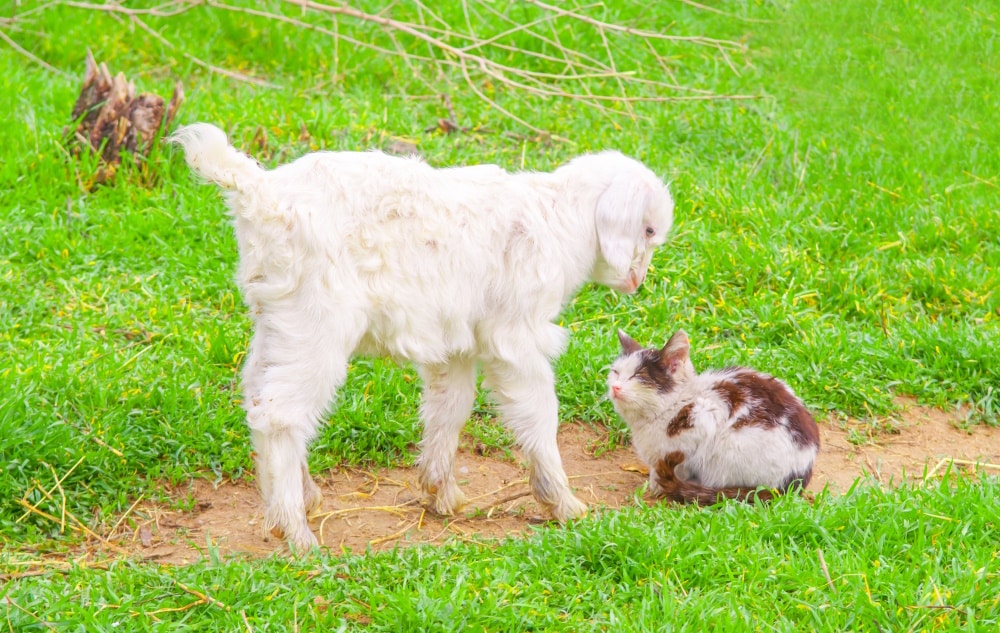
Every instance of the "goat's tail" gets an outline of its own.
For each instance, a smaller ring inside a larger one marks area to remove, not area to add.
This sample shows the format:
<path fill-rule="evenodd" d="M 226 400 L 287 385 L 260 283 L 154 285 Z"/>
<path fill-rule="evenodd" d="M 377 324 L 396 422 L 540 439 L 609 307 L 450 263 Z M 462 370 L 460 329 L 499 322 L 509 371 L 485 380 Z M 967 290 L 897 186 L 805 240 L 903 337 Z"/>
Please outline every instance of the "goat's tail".
<path fill-rule="evenodd" d="M 192 170 L 208 181 L 230 190 L 243 190 L 257 180 L 264 172 L 261 166 L 253 159 L 231 146 L 224 132 L 216 126 L 205 123 L 196 123 L 179 128 L 170 138 L 170 142 L 180 144 L 184 151 L 186 161 Z"/>
<path fill-rule="evenodd" d="M 768 503 L 785 491 L 775 489 L 738 487 L 709 487 L 693 481 L 680 479 L 675 473 L 675 468 L 686 458 L 682 452 L 671 452 L 656 464 L 657 488 L 653 492 L 656 497 L 679 503 L 695 503 L 699 505 L 713 505 L 727 498 L 751 502 L 755 499 Z"/>

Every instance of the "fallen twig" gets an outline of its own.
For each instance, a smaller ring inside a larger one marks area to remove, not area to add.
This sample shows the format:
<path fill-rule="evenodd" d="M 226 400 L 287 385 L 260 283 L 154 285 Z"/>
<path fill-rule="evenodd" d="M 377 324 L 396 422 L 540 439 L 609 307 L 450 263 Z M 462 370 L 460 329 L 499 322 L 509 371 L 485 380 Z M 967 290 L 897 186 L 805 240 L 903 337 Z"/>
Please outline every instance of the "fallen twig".
<path fill-rule="evenodd" d="M 940 469 L 946 465 L 952 465 L 956 464 L 995 470 L 1000 470 L 1000 465 L 978 461 L 973 461 L 949 457 L 945 457 L 940 460 L 923 478 L 925 482 L 937 474 Z"/>
<path fill-rule="evenodd" d="M 229 606 L 214 598 L 206 594 L 189 587 L 183 583 L 175 580 L 174 582 L 183 590 L 199 598 L 203 603 L 210 604 L 223 609 L 226 611 L 232 610 Z"/>
<path fill-rule="evenodd" d="M 381 506 L 363 507 L 347 508 L 325 512 L 317 513 L 309 517 L 312 519 L 322 518 L 319 528 L 319 539 L 322 543 L 324 539 L 324 530 L 326 521 L 334 517 L 342 517 L 351 514 L 369 511 L 378 511 L 391 513 L 403 518 L 405 514 L 402 509 L 408 506 L 414 505 L 417 501 L 416 499 L 394 506 Z"/>
<path fill-rule="evenodd" d="M 110 535 L 114 535 L 118 529 L 125 520 L 142 500 L 144 498 L 144 494 L 140 494 L 136 500 L 118 520 L 108 533 Z"/>
<path fill-rule="evenodd" d="M 487 518 L 492 518 L 492 513 L 494 509 L 521 498 L 523 498 L 531 495 L 531 491 L 526 491 L 520 493 L 514 494 L 499 500 L 489 505 L 479 509 L 480 511 L 485 510 Z"/>
<path fill-rule="evenodd" d="M 62 477 L 58 478 L 52 488 L 47 491 L 38 488 L 42 494 L 46 499 L 50 499 L 53 492 L 61 487 L 62 482 L 83 462 L 86 456 L 85 455 L 80 457 L 77 461 Z M 31 505 L 27 504 L 27 498 L 37 486 L 32 486 L 25 494 L 18 503 L 28 508 L 15 522 L 19 523 L 36 510 L 41 503 L 41 499 L 37 504 Z M 55 475 L 54 468 L 52 473 Z"/>
<path fill-rule="evenodd" d="M 73 522 L 67 526 L 72 530 L 79 532 L 89 537 L 98 541 L 105 547 L 112 549 L 121 554 L 127 554 L 127 551 L 91 530 L 88 526 L 70 512 L 66 511 L 65 515 Z M 27 509 L 29 513 L 34 513 L 55 523 L 60 523 L 60 518 L 54 516 L 37 508 L 37 507 L 20 498 L 17 503 Z"/>
<path fill-rule="evenodd" d="M 820 567 L 829 587 L 832 592 L 836 593 L 836 588 L 834 584 L 830 575 L 829 570 L 824 557 L 822 550 L 818 548 L 816 551 L 818 556 Z"/>
<path fill-rule="evenodd" d="M 18 604 L 8 596 L 4 597 L 8 605 L 12 606 L 31 617 L 41 625 L 50 630 L 56 630 L 56 627 L 49 623 L 43 620 L 35 614 Z"/>
<path fill-rule="evenodd" d="M 395 540 L 401 537 L 418 524 L 418 521 L 413 521 L 400 530 L 392 534 L 374 539 L 369 541 L 369 546 L 376 546 L 386 542 Z"/>

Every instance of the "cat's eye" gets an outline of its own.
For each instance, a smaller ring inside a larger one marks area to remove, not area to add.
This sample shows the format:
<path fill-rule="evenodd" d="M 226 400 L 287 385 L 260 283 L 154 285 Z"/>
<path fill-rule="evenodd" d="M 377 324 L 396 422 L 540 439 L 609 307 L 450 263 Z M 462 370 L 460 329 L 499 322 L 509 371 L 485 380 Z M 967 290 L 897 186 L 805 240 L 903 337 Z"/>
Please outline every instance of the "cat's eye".
<path fill-rule="evenodd" d="M 655 234 L 655 229 L 652 227 L 647 227 L 645 231 L 646 236 L 649 237 L 653 237 Z"/>

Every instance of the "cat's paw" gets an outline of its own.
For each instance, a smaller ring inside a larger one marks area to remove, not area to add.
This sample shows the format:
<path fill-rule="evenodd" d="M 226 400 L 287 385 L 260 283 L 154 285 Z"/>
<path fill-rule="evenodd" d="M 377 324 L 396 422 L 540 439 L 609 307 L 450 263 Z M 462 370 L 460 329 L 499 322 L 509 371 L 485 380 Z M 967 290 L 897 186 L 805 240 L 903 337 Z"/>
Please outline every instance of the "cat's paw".
<path fill-rule="evenodd" d="M 677 468 L 683 463 L 686 457 L 684 453 L 679 451 L 674 451 L 665 455 L 662 459 L 658 461 L 651 473 L 651 485 L 655 481 L 673 481 L 680 478 L 680 473 L 677 472 Z"/>

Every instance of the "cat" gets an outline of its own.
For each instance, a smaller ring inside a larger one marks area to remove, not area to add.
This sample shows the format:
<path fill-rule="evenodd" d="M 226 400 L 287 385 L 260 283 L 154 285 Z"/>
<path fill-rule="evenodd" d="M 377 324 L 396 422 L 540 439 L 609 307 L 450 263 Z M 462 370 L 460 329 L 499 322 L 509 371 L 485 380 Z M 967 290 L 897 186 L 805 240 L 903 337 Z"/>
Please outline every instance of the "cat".
<path fill-rule="evenodd" d="M 724 498 L 767 501 L 793 487 L 804 489 L 809 483 L 820 444 L 818 425 L 802 402 L 785 383 L 769 375 L 741 367 L 697 373 L 691 361 L 688 335 L 679 329 L 661 349 L 645 349 L 620 329 L 618 334 L 622 352 L 612 365 L 608 378 L 608 393 L 617 413 L 629 424 L 636 453 L 649 468 L 649 486 L 653 496 L 681 503 L 711 505 Z"/>

